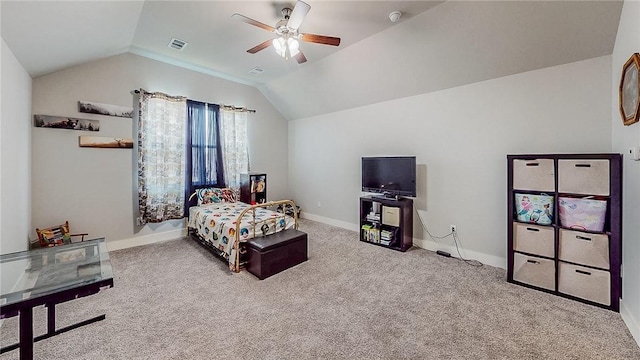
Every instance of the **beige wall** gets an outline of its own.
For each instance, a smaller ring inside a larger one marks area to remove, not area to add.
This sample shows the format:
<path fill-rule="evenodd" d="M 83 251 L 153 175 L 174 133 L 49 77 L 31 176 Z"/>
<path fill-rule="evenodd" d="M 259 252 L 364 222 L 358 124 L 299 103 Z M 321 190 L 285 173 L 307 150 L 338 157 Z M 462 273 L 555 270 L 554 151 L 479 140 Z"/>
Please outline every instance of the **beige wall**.
<path fill-rule="evenodd" d="M 448 234 L 450 224 L 455 224 L 467 256 L 475 258 L 495 266 L 506 267 L 506 177 L 506 155 L 514 153 L 609 152 L 611 148 L 610 101 L 611 56 L 588 60 L 519 74 L 464 86 L 293 121 L 289 125 L 289 155 L 290 183 L 296 200 L 303 207 L 305 216 L 356 229 L 361 185 L 360 169 L 362 156 L 383 155 L 416 155 L 418 164 L 417 195 L 414 203 L 430 232 L 436 235 Z M 418 218 L 414 216 L 414 236 L 420 246 L 435 249 L 444 249 L 455 254 L 450 238 L 434 243 L 425 237 Z"/>
<path fill-rule="evenodd" d="M 30 77 L 2 39 L 1 50 L 1 95 L 0 143 L 1 147 L 0 162 L 0 253 L 4 254 L 26 250 L 28 245 L 28 235 L 31 229 L 30 188 L 30 126 L 31 89 L 32 81 Z M 3 294 L 11 290 L 21 275 L 17 269 L 3 268 L 0 277 L 0 285 Z"/>
<path fill-rule="evenodd" d="M 33 114 L 58 115 L 100 120 L 101 132 L 95 133 L 68 130 L 32 128 L 33 175 L 32 190 L 33 226 L 45 226 L 69 219 L 73 231 L 89 232 L 89 237 L 105 236 L 113 249 L 117 240 L 117 248 L 164 238 L 174 238 L 180 235 L 184 227 L 184 221 L 171 221 L 139 227 L 135 226 L 134 208 L 136 203 L 134 170 L 136 155 L 132 149 L 106 149 L 78 148 L 78 135 L 133 137 L 134 123 L 132 119 L 77 112 L 77 100 L 84 100 L 124 106 L 134 106 L 133 89 L 143 88 L 150 91 L 158 91 L 206 102 L 244 106 L 258 110 L 249 116 L 249 134 L 251 170 L 268 173 L 268 194 L 270 199 L 287 198 L 287 124 L 281 115 L 255 88 L 202 74 L 131 54 L 122 54 L 102 60 L 77 66 L 33 79 Z"/>
<path fill-rule="evenodd" d="M 612 151 L 623 154 L 623 284 L 621 314 L 638 343 L 640 343 L 640 261 L 640 197 L 640 161 L 633 161 L 629 155 L 629 148 L 640 145 L 640 123 L 636 123 L 630 126 L 623 126 L 619 110 L 618 90 L 622 66 L 632 54 L 640 51 L 640 1 L 625 1 L 612 58 L 611 112 L 612 128 Z"/>
<path fill-rule="evenodd" d="M 0 165 L 1 178 L 0 187 L 0 253 L 9 253 L 28 249 L 28 235 L 31 230 L 30 185 L 30 131 L 31 95 L 32 79 L 2 39 L 1 78 L 1 102 L 0 141 L 1 146 Z"/>

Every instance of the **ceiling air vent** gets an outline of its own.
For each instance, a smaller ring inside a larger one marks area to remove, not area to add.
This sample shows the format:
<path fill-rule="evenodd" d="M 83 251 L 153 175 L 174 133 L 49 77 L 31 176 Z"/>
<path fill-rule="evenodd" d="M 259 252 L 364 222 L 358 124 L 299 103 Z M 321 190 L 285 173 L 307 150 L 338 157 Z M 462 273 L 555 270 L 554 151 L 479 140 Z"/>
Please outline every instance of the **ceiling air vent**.
<path fill-rule="evenodd" d="M 182 51 L 184 47 L 188 44 L 187 42 L 176 38 L 172 38 L 168 46 L 169 47 L 176 50 L 181 51 Z"/>
<path fill-rule="evenodd" d="M 263 72 L 264 71 L 263 69 L 259 67 L 256 67 L 252 69 L 247 73 L 254 75 L 257 75 Z"/>

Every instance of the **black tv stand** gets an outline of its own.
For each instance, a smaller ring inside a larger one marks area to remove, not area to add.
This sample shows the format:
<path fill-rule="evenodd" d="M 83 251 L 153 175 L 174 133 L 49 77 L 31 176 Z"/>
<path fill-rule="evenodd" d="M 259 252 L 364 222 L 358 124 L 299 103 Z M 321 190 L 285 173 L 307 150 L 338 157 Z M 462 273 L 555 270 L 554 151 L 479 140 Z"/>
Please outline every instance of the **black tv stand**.
<path fill-rule="evenodd" d="M 382 196 L 364 196 L 360 198 L 360 240 L 366 242 L 396 250 L 405 251 L 412 247 L 413 233 L 413 203 L 412 199 L 395 196 L 390 198 Z"/>

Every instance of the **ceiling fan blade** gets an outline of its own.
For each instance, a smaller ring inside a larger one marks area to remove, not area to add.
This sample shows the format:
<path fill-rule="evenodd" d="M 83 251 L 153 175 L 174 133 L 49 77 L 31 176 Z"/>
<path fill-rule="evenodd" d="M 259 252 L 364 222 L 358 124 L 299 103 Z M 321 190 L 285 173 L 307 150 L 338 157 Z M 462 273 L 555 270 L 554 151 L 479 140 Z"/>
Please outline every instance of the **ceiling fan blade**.
<path fill-rule="evenodd" d="M 287 26 L 292 29 L 297 30 L 302 23 L 304 19 L 309 11 L 311 7 L 306 3 L 302 1 L 297 1 L 287 23 Z"/>
<path fill-rule="evenodd" d="M 322 44 L 336 46 L 340 45 L 341 38 L 320 35 L 312 34 L 308 34 L 303 33 L 300 38 L 302 41 Z"/>
<path fill-rule="evenodd" d="M 295 55 L 295 58 L 299 65 L 300 64 L 301 64 L 307 61 L 307 60 L 304 54 L 300 51 L 299 53 Z"/>
<path fill-rule="evenodd" d="M 258 21 L 237 13 L 236 13 L 232 15 L 232 18 L 235 18 L 246 23 L 259 27 L 263 29 L 271 32 L 275 32 L 275 28 L 273 28 L 273 27 Z"/>
<path fill-rule="evenodd" d="M 271 39 L 269 39 L 258 45 L 246 51 L 249 53 L 254 54 L 272 45 L 273 40 Z"/>

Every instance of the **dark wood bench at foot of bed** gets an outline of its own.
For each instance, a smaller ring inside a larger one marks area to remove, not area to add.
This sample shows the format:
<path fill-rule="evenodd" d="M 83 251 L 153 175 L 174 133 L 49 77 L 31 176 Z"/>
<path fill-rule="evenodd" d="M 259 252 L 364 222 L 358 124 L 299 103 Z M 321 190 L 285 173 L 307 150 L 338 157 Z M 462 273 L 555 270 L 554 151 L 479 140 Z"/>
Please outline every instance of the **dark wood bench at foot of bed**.
<path fill-rule="evenodd" d="M 289 229 L 268 236 L 249 239 L 246 244 L 247 254 L 247 262 L 246 269 L 261 280 L 301 263 L 307 260 L 307 234 L 298 230 L 293 229 Z"/>

